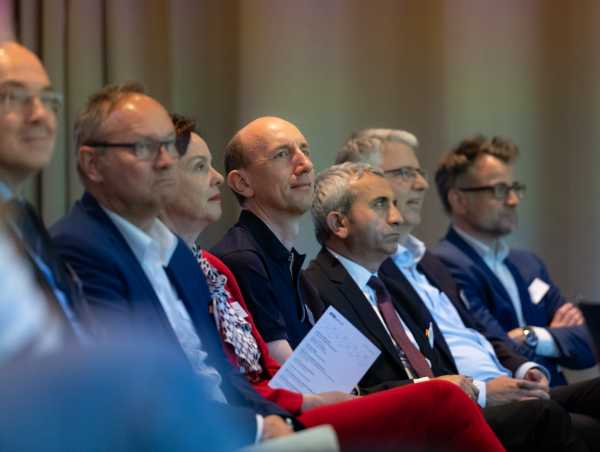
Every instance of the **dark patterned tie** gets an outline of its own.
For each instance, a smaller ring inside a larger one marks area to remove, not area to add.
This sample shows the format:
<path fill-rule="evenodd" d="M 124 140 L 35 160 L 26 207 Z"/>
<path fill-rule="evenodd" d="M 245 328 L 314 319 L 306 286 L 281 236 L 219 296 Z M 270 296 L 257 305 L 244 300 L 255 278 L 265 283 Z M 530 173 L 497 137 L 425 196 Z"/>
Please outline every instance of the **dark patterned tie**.
<path fill-rule="evenodd" d="M 378 307 L 384 319 L 386 325 L 397 345 L 401 350 L 418 377 L 434 377 L 431 369 L 422 353 L 418 350 L 408 337 L 393 305 L 390 294 L 381 280 L 376 276 L 371 276 L 367 284 L 375 291 L 377 300 Z"/>

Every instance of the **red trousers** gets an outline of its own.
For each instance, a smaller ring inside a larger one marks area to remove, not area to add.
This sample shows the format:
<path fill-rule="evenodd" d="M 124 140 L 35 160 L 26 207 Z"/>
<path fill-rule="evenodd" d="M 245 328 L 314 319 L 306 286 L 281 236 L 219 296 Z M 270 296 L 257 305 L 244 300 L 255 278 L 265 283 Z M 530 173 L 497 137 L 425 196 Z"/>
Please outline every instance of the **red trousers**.
<path fill-rule="evenodd" d="M 484 419 L 478 405 L 471 401 L 459 387 L 451 383 L 443 381 L 432 381 L 408 385 L 357 398 L 346 402 L 321 406 L 304 412 L 297 418 L 308 427 L 324 424 L 332 425 L 338 436 L 342 450 L 372 450 L 398 448 L 402 447 L 406 450 L 420 450 L 424 448 L 447 451 L 504 451 L 503 447 Z"/>

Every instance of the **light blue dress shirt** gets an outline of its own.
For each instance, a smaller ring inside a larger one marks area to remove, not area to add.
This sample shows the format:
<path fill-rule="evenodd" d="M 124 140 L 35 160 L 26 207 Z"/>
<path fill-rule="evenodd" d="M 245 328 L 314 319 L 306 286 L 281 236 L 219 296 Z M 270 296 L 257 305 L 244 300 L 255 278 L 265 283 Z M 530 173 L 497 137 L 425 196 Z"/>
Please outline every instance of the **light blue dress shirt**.
<path fill-rule="evenodd" d="M 419 295 L 443 334 L 460 373 L 472 377 L 479 390 L 478 404 L 483 407 L 486 402 L 486 391 L 485 382 L 503 375 L 512 376 L 510 371 L 501 365 L 490 342 L 476 330 L 466 327 L 453 304 L 445 294 L 429 283 L 426 277 L 417 267 L 418 263 L 425 253 L 425 245 L 410 234 L 398 247 L 396 252 L 392 257 L 393 261 Z M 528 370 L 537 365 L 534 363 L 525 363 L 517 370 L 517 375 L 524 375 Z"/>

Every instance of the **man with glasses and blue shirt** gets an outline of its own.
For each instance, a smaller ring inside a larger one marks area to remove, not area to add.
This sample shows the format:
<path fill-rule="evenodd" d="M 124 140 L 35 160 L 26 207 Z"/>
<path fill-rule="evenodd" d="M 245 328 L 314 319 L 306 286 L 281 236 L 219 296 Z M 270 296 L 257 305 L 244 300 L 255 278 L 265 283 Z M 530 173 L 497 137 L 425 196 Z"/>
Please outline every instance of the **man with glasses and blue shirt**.
<path fill-rule="evenodd" d="M 518 148 L 511 141 L 498 137 L 477 136 L 465 140 L 444 156 L 437 170 L 435 179 L 439 195 L 452 224 L 445 237 L 433 251 L 449 268 L 459 287 L 462 299 L 469 310 L 485 327 L 490 334 L 508 337 L 517 351 L 547 368 L 551 374 L 551 385 L 565 384 L 559 366 L 577 369 L 588 368 L 596 363 L 581 312 L 577 307 L 565 301 L 558 288 L 552 281 L 544 264 L 538 257 L 528 251 L 511 249 L 503 239 L 517 228 L 517 207 L 525 192 L 525 185 L 514 180 L 513 165 L 518 155 Z"/>
<path fill-rule="evenodd" d="M 49 162 L 52 157 L 62 96 L 53 90 L 45 68 L 35 54 L 15 42 L 0 42 L 0 197 L 2 208 L 0 215 L 6 222 L 10 240 L 15 242 L 18 254 L 22 254 L 30 264 L 43 296 L 27 299 L 28 309 L 22 311 L 22 322 L 12 327 L 13 334 L 28 338 L 25 342 L 17 341 L 21 344 L 19 356 L 30 355 L 40 351 L 58 348 L 67 343 L 87 340 L 82 321 L 86 311 L 86 304 L 82 297 L 76 276 L 61 260 L 51 242 L 43 222 L 30 203 L 23 198 L 22 190 L 26 182 L 40 172 Z M 23 328 L 27 325 L 44 325 L 44 328 L 32 327 L 26 333 Z M 4 340 L 2 345 L 6 346 L 13 341 Z"/>
<path fill-rule="evenodd" d="M 395 253 L 380 266 L 379 275 L 392 295 L 422 327 L 412 333 L 423 336 L 421 343 L 426 339 L 447 369 L 445 373 L 459 373 L 472 377 L 479 391 L 477 400 L 485 409 L 486 417 L 509 451 L 532 443 L 537 450 L 579 450 L 586 447 L 581 438 L 594 447 L 598 443 L 600 428 L 598 406 L 600 398 L 600 379 L 549 390 L 547 376 L 544 369 L 516 352 L 505 335 L 490 334 L 481 323 L 465 309 L 455 282 L 444 264 L 427 250 L 424 244 L 410 233 L 421 223 L 421 207 L 429 185 L 426 173 L 421 167 L 415 151 L 418 146 L 418 139 L 408 132 L 388 129 L 366 129 L 355 133 L 337 155 L 336 162 L 355 161 L 371 163 L 380 167 L 394 190 L 398 206 L 404 220 L 401 237 Z M 576 444 L 561 444 L 554 436 L 560 431 L 544 421 L 541 413 L 551 409 L 555 417 L 561 411 L 569 412 L 575 431 Z M 532 429 L 536 418 L 541 419 L 536 434 Z M 518 413 L 523 409 L 531 410 L 527 416 Z M 528 405 L 533 401 L 537 401 L 538 407 Z"/>

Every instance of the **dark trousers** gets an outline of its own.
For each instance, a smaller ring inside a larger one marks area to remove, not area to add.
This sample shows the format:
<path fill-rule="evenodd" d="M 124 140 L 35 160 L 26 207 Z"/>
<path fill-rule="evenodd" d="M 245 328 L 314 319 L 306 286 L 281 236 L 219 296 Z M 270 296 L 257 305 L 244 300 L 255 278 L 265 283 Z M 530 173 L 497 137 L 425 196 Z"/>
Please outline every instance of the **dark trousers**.
<path fill-rule="evenodd" d="M 557 452 L 561 451 L 578 452 L 585 452 L 589 450 L 581 438 L 572 428 L 571 419 L 566 410 L 558 403 L 552 400 L 528 400 L 484 408 L 484 416 L 506 449 L 511 452 L 532 451 Z"/>

